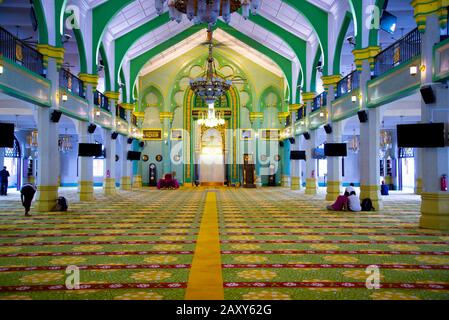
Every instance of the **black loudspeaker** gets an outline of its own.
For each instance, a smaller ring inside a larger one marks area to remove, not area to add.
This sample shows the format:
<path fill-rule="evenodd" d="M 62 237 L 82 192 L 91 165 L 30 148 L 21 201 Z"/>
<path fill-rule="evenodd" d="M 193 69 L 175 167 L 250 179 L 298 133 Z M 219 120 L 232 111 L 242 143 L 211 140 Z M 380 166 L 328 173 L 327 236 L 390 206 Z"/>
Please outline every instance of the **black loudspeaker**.
<path fill-rule="evenodd" d="M 303 135 L 305 139 L 306 140 L 310 140 L 311 137 L 309 132 L 305 132 L 304 134 L 303 132 Z"/>
<path fill-rule="evenodd" d="M 116 140 L 118 136 L 118 132 L 112 132 L 111 137 L 112 140 Z"/>
<path fill-rule="evenodd" d="M 357 112 L 360 123 L 366 123 L 368 120 L 368 115 L 366 111 L 364 110 Z"/>
<path fill-rule="evenodd" d="M 133 140 L 133 138 L 128 138 L 127 141 L 128 144 L 132 144 Z"/>
<path fill-rule="evenodd" d="M 293 138 L 289 138 L 289 140 L 291 144 L 295 144 L 295 138 L 291 137 Z"/>
<path fill-rule="evenodd" d="M 57 123 L 59 122 L 62 115 L 62 112 L 57 110 L 55 110 L 51 113 L 51 117 L 50 118 L 52 122 Z"/>
<path fill-rule="evenodd" d="M 118 162 L 120 158 L 118 155 L 115 155 L 115 161 Z"/>
<path fill-rule="evenodd" d="M 284 147 L 284 142 L 283 141 L 279 141 L 279 145 L 280 147 Z"/>
<path fill-rule="evenodd" d="M 332 132 L 332 128 L 330 124 L 328 124 L 324 126 L 324 131 L 325 129 L 326 134 L 331 134 Z"/>
<path fill-rule="evenodd" d="M 420 91 L 424 102 L 426 103 L 424 104 L 432 104 L 436 102 L 436 98 L 432 88 L 432 86 L 428 85 L 421 87 Z"/>
<path fill-rule="evenodd" d="M 88 133 L 93 134 L 95 131 L 97 126 L 94 124 L 90 124 L 88 128 Z"/>
<path fill-rule="evenodd" d="M 139 144 L 139 145 L 142 149 L 145 145 L 145 144 L 142 140 Z"/>

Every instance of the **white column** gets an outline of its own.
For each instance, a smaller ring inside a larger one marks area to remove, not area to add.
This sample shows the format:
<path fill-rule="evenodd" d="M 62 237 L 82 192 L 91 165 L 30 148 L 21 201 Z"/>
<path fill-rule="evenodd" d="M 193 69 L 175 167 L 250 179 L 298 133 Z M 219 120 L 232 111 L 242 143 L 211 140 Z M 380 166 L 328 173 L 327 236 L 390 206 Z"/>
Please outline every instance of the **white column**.
<path fill-rule="evenodd" d="M 380 182 L 379 178 L 380 170 L 380 161 L 379 157 L 380 139 L 381 113 L 380 108 L 366 109 L 366 102 L 367 90 L 366 83 L 371 79 L 370 68 L 370 64 L 368 60 L 364 60 L 362 66 L 362 71 L 360 77 L 360 86 L 362 110 L 366 111 L 368 115 L 368 122 L 360 124 L 360 166 L 361 190 L 360 199 L 370 198 L 375 209 L 379 210 L 383 208 L 383 204 L 380 192 Z"/>
<path fill-rule="evenodd" d="M 91 201 L 94 199 L 93 178 L 93 157 L 79 157 L 79 185 L 80 201 Z M 91 122 L 93 122 L 93 90 L 95 90 L 92 84 L 86 84 L 86 99 L 88 102 L 88 112 L 89 122 L 79 121 L 78 127 L 79 141 L 81 143 L 93 143 L 93 134 L 88 133 L 88 127 Z"/>
<path fill-rule="evenodd" d="M 449 174 L 449 147 L 443 148 L 426 148 L 421 150 L 420 160 L 422 160 L 422 200 L 420 224 L 421 227 L 434 229 L 449 230 L 449 193 L 441 190 L 441 176 Z M 422 66 L 425 66 L 425 70 L 421 74 L 422 84 L 432 84 L 433 45 L 439 42 L 439 17 L 435 14 L 427 15 L 426 27 L 422 42 Z M 432 85 L 436 100 L 435 104 L 425 104 L 423 100 L 421 111 L 423 124 L 431 122 L 436 123 L 442 122 L 446 124 L 446 130 L 448 129 L 449 117 L 449 91 L 442 83 Z M 447 140 L 447 131 L 446 133 L 446 142 Z"/>
<path fill-rule="evenodd" d="M 50 120 L 50 116 L 54 109 L 59 109 L 59 78 L 57 62 L 52 58 L 48 58 L 47 77 L 51 82 L 51 86 L 52 108 L 37 107 L 38 146 L 37 188 L 38 189 L 36 207 L 37 211 L 44 212 L 51 211 L 55 208 L 58 195 L 59 157 L 58 142 L 58 125 Z"/>
<path fill-rule="evenodd" d="M 313 195 L 317 194 L 318 187 L 317 176 L 317 160 L 313 158 L 313 151 L 316 147 L 317 134 L 317 130 L 309 130 L 310 138 L 309 140 L 305 140 L 306 152 L 306 177 L 305 175 L 306 183 L 306 188 L 305 193 L 309 195 Z M 307 103 L 307 114 L 309 115 L 311 112 L 311 108 L 312 104 L 310 100 Z"/>
<path fill-rule="evenodd" d="M 340 193 L 342 178 L 342 164 L 341 157 L 327 157 L 327 189 L 326 200 L 331 201 L 335 200 Z M 328 135 L 327 141 L 330 143 L 342 143 L 342 122 L 332 122 L 333 106 L 334 99 L 335 95 L 335 85 L 333 84 L 328 86 L 328 95 L 327 102 L 328 116 L 329 122 L 332 128 L 332 133 Z"/>
<path fill-rule="evenodd" d="M 128 160 L 127 159 L 128 150 L 129 152 L 131 149 L 131 144 L 128 144 L 127 139 L 128 141 L 128 137 L 120 135 L 121 143 L 122 147 L 121 162 L 121 178 L 120 189 L 125 190 L 131 190 L 131 186 L 132 162 Z"/>

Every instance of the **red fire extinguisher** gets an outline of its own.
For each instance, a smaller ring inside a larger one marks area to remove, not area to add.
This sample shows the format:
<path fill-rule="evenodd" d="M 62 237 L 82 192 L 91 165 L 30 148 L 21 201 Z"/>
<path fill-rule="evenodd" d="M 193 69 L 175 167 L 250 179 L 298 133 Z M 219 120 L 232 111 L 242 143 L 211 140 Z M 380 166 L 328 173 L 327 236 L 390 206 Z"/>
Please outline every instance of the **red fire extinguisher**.
<path fill-rule="evenodd" d="M 448 191 L 448 188 L 447 175 L 442 175 L 441 180 L 441 191 Z"/>

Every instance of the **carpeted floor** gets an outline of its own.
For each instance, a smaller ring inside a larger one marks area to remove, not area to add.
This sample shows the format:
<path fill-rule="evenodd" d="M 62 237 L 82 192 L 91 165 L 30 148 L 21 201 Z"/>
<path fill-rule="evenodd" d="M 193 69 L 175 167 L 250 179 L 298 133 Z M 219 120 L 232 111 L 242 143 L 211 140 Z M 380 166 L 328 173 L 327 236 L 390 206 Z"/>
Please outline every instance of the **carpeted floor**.
<path fill-rule="evenodd" d="M 107 199 L 97 190 L 95 203 L 76 203 L 76 190 L 63 190 L 69 201 L 70 211 L 66 213 L 35 214 L 30 218 L 24 217 L 17 194 L 0 199 L 0 299 L 183 299 L 187 297 L 202 298 L 188 293 L 189 288 L 201 286 L 201 270 L 210 263 L 221 268 L 212 268 L 211 274 L 203 278 L 207 287 L 224 289 L 213 296 L 232 299 L 449 299 L 449 232 L 418 229 L 419 198 L 412 196 L 387 198 L 384 211 L 368 213 L 330 213 L 325 210 L 324 196 L 308 197 L 302 193 L 281 188 L 251 189 L 190 189 L 167 191 L 145 190 L 120 193 Z M 67 265 L 80 267 L 81 290 L 67 290 L 65 286 Z M 380 267 L 381 290 L 368 290 L 365 285 L 368 275 L 364 271 L 370 264 Z M 213 259 L 203 254 L 211 249 Z M 207 196 L 215 192 L 213 199 Z"/>

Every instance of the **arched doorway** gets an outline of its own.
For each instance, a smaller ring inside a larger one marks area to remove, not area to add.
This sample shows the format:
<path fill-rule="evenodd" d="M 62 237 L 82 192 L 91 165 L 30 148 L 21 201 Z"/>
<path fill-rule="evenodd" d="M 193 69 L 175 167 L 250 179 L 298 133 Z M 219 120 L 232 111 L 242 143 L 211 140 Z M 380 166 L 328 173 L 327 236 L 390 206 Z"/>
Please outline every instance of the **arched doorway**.
<path fill-rule="evenodd" d="M 16 187 L 20 191 L 21 181 L 21 152 L 20 145 L 16 137 L 14 137 L 14 144 L 13 148 L 5 148 L 4 159 L 4 166 L 6 166 L 10 174 L 9 183 L 9 187 Z"/>
<path fill-rule="evenodd" d="M 199 173 L 199 177 L 201 185 L 212 186 L 223 186 L 225 182 L 225 157 L 224 134 L 221 129 L 213 128 L 202 131 L 201 136 L 201 144 Z"/>

